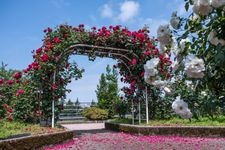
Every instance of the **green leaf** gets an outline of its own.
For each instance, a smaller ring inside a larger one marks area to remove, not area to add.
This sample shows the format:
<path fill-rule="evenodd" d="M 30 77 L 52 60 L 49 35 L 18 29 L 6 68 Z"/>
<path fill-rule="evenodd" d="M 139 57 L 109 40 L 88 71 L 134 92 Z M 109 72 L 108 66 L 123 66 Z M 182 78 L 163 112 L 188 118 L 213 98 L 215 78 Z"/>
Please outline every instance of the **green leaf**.
<path fill-rule="evenodd" d="M 185 10 L 188 11 L 189 7 L 189 3 L 187 2 L 185 5 Z"/>
<path fill-rule="evenodd" d="M 185 30 L 189 29 L 188 28 L 188 24 L 186 23 L 184 27 Z"/>

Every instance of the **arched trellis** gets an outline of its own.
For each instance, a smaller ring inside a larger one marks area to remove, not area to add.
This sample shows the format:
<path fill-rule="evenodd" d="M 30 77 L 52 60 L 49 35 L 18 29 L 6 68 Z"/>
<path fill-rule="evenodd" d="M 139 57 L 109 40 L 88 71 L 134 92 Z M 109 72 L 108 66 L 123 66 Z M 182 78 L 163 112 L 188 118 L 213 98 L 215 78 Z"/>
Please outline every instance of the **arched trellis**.
<path fill-rule="evenodd" d="M 132 72 L 131 72 L 129 67 L 128 66 L 131 61 L 130 57 L 132 58 L 136 58 L 138 61 L 139 57 L 137 55 L 130 50 L 126 49 L 117 48 L 104 46 L 100 46 L 84 44 L 75 44 L 70 46 L 61 53 L 58 60 L 60 63 L 60 59 L 63 58 L 65 57 L 63 56 L 78 55 L 85 55 L 89 56 L 93 54 L 95 55 L 93 56 L 106 57 L 118 60 L 121 63 L 125 66 L 130 75 L 132 75 Z M 146 95 L 146 121 L 148 124 L 148 105 L 147 90 L 147 86 L 145 91 Z M 52 102 L 52 127 L 54 127 L 54 99 Z M 134 124 L 134 104 L 133 99 L 131 100 L 132 104 L 132 124 Z M 141 112 L 140 107 L 140 100 L 138 101 L 139 115 L 139 124 L 141 119 L 140 116 Z M 55 83 L 55 81 L 56 71 L 54 71 L 53 79 L 53 83 Z"/>
<path fill-rule="evenodd" d="M 138 59 L 140 58 L 134 53 L 130 50 L 125 49 L 102 46 L 89 45 L 85 44 L 75 44 L 73 45 L 72 45 L 66 49 L 64 51 L 60 56 L 62 59 L 63 57 L 63 55 L 69 55 L 74 54 L 79 55 L 85 55 L 89 56 L 93 54 L 96 56 L 102 57 L 102 56 L 111 58 L 116 59 L 123 63 L 129 72 L 131 74 L 130 70 L 128 66 L 129 65 L 128 62 L 132 62 L 131 61 L 130 57 Z"/>

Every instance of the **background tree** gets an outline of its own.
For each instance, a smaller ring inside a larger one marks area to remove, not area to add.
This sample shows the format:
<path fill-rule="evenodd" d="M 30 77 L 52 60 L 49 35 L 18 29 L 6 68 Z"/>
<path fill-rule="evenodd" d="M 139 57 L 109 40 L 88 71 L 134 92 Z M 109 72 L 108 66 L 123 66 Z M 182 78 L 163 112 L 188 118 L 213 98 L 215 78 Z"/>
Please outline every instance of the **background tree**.
<path fill-rule="evenodd" d="M 128 104 L 126 100 L 122 99 L 119 99 L 115 101 L 113 106 L 115 113 L 119 115 L 120 118 L 125 118 L 126 113 L 128 112 Z"/>
<path fill-rule="evenodd" d="M 92 101 L 90 107 L 96 107 L 97 105 L 97 104 L 92 98 Z"/>
<path fill-rule="evenodd" d="M 75 109 L 77 114 L 78 113 L 80 108 L 81 108 L 80 103 L 78 99 L 79 98 L 77 98 L 74 104 L 75 104 Z"/>
<path fill-rule="evenodd" d="M 98 102 L 98 106 L 103 109 L 107 109 L 109 113 L 109 117 L 112 118 L 115 113 L 113 107 L 113 103 L 119 99 L 118 92 L 118 75 L 117 71 L 113 68 L 112 70 L 109 65 L 107 65 L 106 70 L 106 74 L 101 74 L 101 79 L 100 77 L 99 85 L 97 85 L 97 89 L 96 91 Z"/>
<path fill-rule="evenodd" d="M 67 103 L 67 105 L 73 105 L 73 103 L 70 98 Z"/>

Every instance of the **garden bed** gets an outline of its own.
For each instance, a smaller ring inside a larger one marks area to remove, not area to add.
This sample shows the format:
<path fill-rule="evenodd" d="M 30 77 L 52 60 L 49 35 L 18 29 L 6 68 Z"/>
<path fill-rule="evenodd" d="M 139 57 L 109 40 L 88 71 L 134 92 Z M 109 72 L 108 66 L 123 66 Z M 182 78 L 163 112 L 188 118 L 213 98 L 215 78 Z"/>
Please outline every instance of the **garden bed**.
<path fill-rule="evenodd" d="M 123 132 L 135 134 L 144 135 L 173 135 L 180 136 L 199 137 L 225 137 L 225 127 L 205 126 L 162 126 L 164 125 L 158 126 L 153 126 L 135 125 L 123 124 L 106 122 L 105 124 L 105 128 L 110 130 Z"/>
<path fill-rule="evenodd" d="M 67 131 L 63 128 L 58 128 L 40 127 L 39 125 L 23 123 L 24 122 L 11 121 L 13 122 L 8 122 L 4 120 L 0 120 L 0 150 L 23 149 L 28 149 L 26 150 L 35 149 L 41 147 L 45 145 L 49 145 L 59 143 L 69 139 L 73 139 L 73 131 Z"/>
<path fill-rule="evenodd" d="M 28 150 L 40 148 L 46 145 L 50 145 L 58 143 L 60 143 L 66 140 L 70 140 L 72 139 L 74 135 L 73 131 L 62 131 L 62 132 L 46 134 L 35 135 L 27 137 L 23 137 L 19 138 L 4 140 L 0 141 L 0 150 L 12 150 L 16 149 L 23 150 Z"/>
<path fill-rule="evenodd" d="M 17 135 L 23 135 L 25 133 L 30 133 L 32 135 L 36 135 L 49 133 L 53 133 L 65 131 L 65 129 L 61 128 L 57 128 L 41 127 L 40 125 L 36 124 L 31 124 L 15 121 L 9 122 L 4 120 L 0 120 L 0 139 L 5 139 L 16 136 Z"/>

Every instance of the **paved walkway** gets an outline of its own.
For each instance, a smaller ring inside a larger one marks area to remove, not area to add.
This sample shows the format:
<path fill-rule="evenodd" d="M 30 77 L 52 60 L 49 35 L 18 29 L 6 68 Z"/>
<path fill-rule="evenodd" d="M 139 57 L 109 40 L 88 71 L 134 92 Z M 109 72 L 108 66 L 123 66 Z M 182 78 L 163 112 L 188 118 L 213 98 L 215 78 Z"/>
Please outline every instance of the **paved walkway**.
<path fill-rule="evenodd" d="M 62 126 L 70 130 L 76 130 L 74 131 L 81 130 L 96 130 L 105 129 L 105 124 L 103 123 L 88 123 L 86 124 L 62 124 Z"/>
<path fill-rule="evenodd" d="M 120 132 L 115 132 L 104 129 L 104 123 L 91 123 L 89 124 L 74 124 L 62 125 L 70 130 L 75 130 L 75 136 L 72 140 L 65 143 L 59 144 L 52 146 L 45 147 L 44 150 L 152 150 L 150 149 L 157 150 L 214 150 L 225 150 L 225 138 L 201 138 L 187 137 L 165 136 L 141 136 L 128 134 Z"/>

